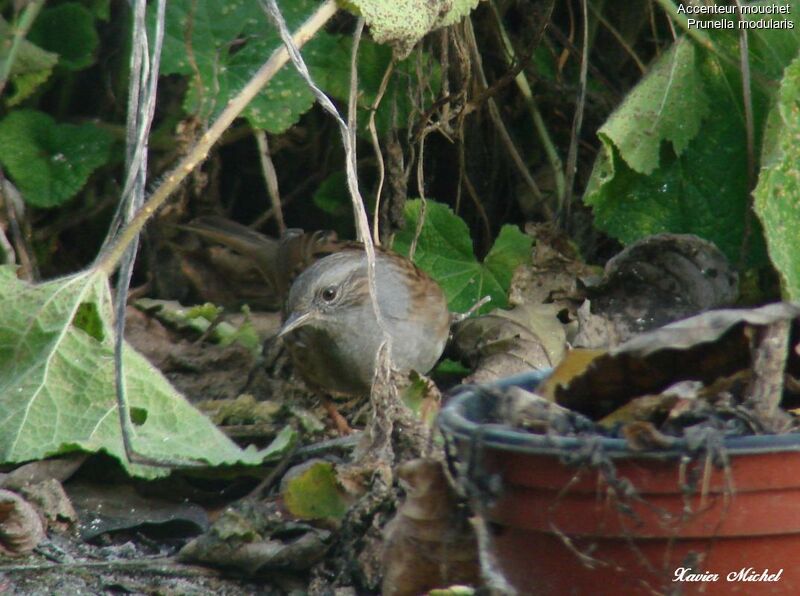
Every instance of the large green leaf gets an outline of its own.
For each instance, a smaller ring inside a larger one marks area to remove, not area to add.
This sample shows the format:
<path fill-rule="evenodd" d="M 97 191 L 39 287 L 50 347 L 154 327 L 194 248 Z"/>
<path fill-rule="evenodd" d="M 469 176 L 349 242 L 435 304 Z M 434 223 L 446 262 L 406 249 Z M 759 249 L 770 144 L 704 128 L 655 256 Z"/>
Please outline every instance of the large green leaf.
<path fill-rule="evenodd" d="M 675 154 L 680 156 L 699 131 L 701 122 L 708 114 L 710 101 L 695 61 L 695 49 L 693 43 L 686 38 L 682 38 L 656 62 L 646 77 L 630 92 L 625 101 L 608 119 L 598 132 L 606 146 L 615 146 L 624 160 L 631 169 L 642 174 L 650 174 L 659 166 L 661 142 L 666 141 L 672 142 Z"/>
<path fill-rule="evenodd" d="M 766 252 L 759 222 L 752 222 L 750 234 L 746 233 L 748 225 L 749 188 L 746 123 L 738 56 L 739 46 L 738 30 L 709 31 L 718 50 L 713 53 L 693 47 L 688 39 L 680 39 L 672 50 L 659 59 L 648 75 L 628 96 L 600 132 L 602 144 L 583 200 L 592 206 L 597 226 L 626 244 L 657 232 L 693 233 L 715 242 L 733 262 L 741 262 L 742 248 L 747 248 L 744 264 L 758 267 L 766 262 Z M 772 90 L 770 80 L 776 78 L 800 46 L 798 15 L 790 15 L 795 29 L 752 29 L 749 61 L 751 68 L 752 103 L 757 147 L 760 141 Z"/>
<path fill-rule="evenodd" d="M 36 207 L 52 207 L 57 206 L 74 196 L 83 186 L 93 171 L 108 161 L 113 139 L 108 132 L 91 123 L 79 125 L 67 124 L 58 124 L 47 114 L 32 110 L 18 110 L 12 112 L 0 122 L 0 160 L 21 191 L 26 201 Z"/>
<path fill-rule="evenodd" d="M 781 275 L 785 292 L 791 300 L 800 302 L 800 212 L 800 54 L 785 71 L 777 103 L 770 115 L 762 160 L 762 168 L 755 194 L 755 209 L 762 223 L 771 261 Z"/>
<path fill-rule="evenodd" d="M 511 225 L 504 226 L 489 253 L 482 264 L 475 257 L 467 224 L 445 205 L 431 201 L 426 201 L 424 222 L 418 238 L 413 261 L 440 283 L 447 297 L 450 309 L 455 312 L 465 312 L 484 296 L 491 296 L 492 300 L 479 311 L 484 312 L 507 305 L 507 296 L 511 278 L 516 267 L 529 260 L 532 239 Z M 422 206 L 421 200 L 407 201 L 405 208 L 406 226 L 396 235 L 393 248 L 402 254 L 408 255 L 416 230 Z"/>
<path fill-rule="evenodd" d="M 167 469 L 128 464 L 124 453 L 115 398 L 111 299 L 107 279 L 103 275 L 87 272 L 37 285 L 33 285 L 17 279 L 13 267 L 0 267 L 0 381 L 0 462 L 17 463 L 77 450 L 92 452 L 104 451 L 119 459 L 131 474 L 150 477 L 167 473 Z M 157 459 L 195 459 L 214 465 L 241 463 L 258 464 L 262 456 L 252 449 L 242 451 L 171 387 L 161 373 L 127 344 L 123 355 L 132 417 L 136 423 L 134 442 L 137 453 Z"/>

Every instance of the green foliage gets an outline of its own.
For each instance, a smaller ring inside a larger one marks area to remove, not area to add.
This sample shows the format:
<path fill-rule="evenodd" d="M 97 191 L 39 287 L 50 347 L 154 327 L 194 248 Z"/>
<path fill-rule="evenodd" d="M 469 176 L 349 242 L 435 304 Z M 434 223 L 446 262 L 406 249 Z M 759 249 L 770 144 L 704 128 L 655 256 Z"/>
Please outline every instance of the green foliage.
<path fill-rule="evenodd" d="M 455 312 L 465 312 L 483 297 L 488 295 L 493 299 L 478 312 L 484 312 L 507 305 L 507 295 L 514 269 L 529 259 L 532 240 L 513 225 L 505 225 L 482 264 L 475 257 L 467 224 L 445 205 L 426 200 L 423 226 L 418 237 L 413 259 L 416 264 L 432 276 L 442 287 L 447 297 L 450 309 Z M 408 255 L 414 238 L 422 207 L 422 200 L 407 201 L 405 208 L 406 227 L 396 235 L 393 248 L 402 254 Z"/>
<path fill-rule="evenodd" d="M 790 300 L 800 303 L 800 202 L 800 114 L 800 54 L 785 71 L 778 99 L 769 119 L 762 157 L 762 168 L 758 185 L 755 191 L 755 209 L 763 226 L 771 260 L 781 276 L 784 290 Z"/>
<path fill-rule="evenodd" d="M 748 217 L 749 193 L 747 142 L 738 54 L 738 32 L 714 31 L 713 38 L 719 53 L 697 49 L 689 39 L 682 38 L 654 64 L 647 76 L 635 87 L 598 132 L 603 146 L 597 158 L 584 199 L 592 207 L 598 227 L 625 243 L 659 232 L 693 233 L 715 242 L 733 262 L 739 262 Z M 759 29 L 753 31 L 750 58 L 756 142 L 761 138 L 764 119 L 769 105 L 769 86 L 763 82 L 776 78 L 800 45 L 800 22 L 793 30 Z M 758 266 L 767 262 L 764 241 L 759 228 L 755 225 L 749 241 L 746 265 Z"/>
<path fill-rule="evenodd" d="M 187 112 L 198 115 L 205 120 L 211 120 L 222 111 L 228 102 L 280 44 L 279 36 L 275 28 L 270 24 L 258 2 L 239 0 L 220 2 L 216 0 L 177 0 L 169 3 L 166 17 L 162 70 L 163 74 L 180 74 L 189 76 L 190 86 L 183 105 Z M 253 127 L 275 133 L 283 132 L 296 122 L 313 104 L 313 95 L 290 64 L 283 67 L 260 94 L 251 102 L 243 114 Z M 319 4 L 313 0 L 293 0 L 281 2 L 280 7 L 290 29 L 294 29 L 308 17 Z M 322 31 L 309 43 L 310 47 L 331 42 Z"/>
<path fill-rule="evenodd" d="M 11 107 L 17 105 L 29 96 L 50 77 L 53 68 L 58 61 L 58 56 L 41 48 L 27 40 L 22 40 L 14 62 L 11 66 L 10 79 L 14 86 L 14 94 L 6 98 L 7 105 Z M 13 34 L 7 22 L 0 15 L 0 66 L 8 60 L 8 56 L 11 46 Z"/>
<path fill-rule="evenodd" d="M 60 205 L 75 195 L 84 185 L 92 172 L 109 161 L 112 139 L 106 131 L 93 124 L 58 124 L 47 114 L 32 110 L 15 110 L 0 122 L 0 161 L 18 186 L 27 202 L 38 207 L 52 207 Z"/>
<path fill-rule="evenodd" d="M 184 103 L 186 111 L 206 119 L 213 119 L 274 50 L 280 46 L 279 35 L 266 18 L 258 4 L 241 0 L 225 3 L 208 0 L 179 0 L 170 4 L 167 14 L 162 70 L 166 74 L 181 74 L 189 77 L 190 85 Z M 252 126 L 276 134 L 288 130 L 313 104 L 313 95 L 289 63 L 282 68 L 243 113 Z M 352 40 L 350 36 L 320 32 L 301 49 L 315 82 L 334 98 L 344 101 L 349 97 Z M 376 116 L 376 125 L 379 131 L 386 131 L 391 124 L 392 110 L 396 104 L 398 124 L 404 126 L 413 107 L 408 94 L 409 81 L 416 78 L 416 63 L 410 59 L 398 63 Z M 359 47 L 359 108 L 365 112 L 375 101 L 384 73 L 392 58 L 390 49 L 365 38 Z M 281 9 L 289 27 L 294 28 L 309 16 L 319 4 L 312 0 L 282 2 Z M 422 70 L 434 86 L 438 85 L 440 70 L 428 54 L 422 54 Z M 361 117 L 362 131 L 366 125 L 367 117 Z"/>
<path fill-rule="evenodd" d="M 608 147 L 615 146 L 626 163 L 631 169 L 642 174 L 650 174 L 659 166 L 661 141 L 671 141 L 675 156 L 680 157 L 692 139 L 698 135 L 701 123 L 708 115 L 710 102 L 699 70 L 696 64 L 694 43 L 682 37 L 653 67 L 647 77 L 629 93 L 622 108 L 614 112 L 597 133 Z"/>
<path fill-rule="evenodd" d="M 71 70 L 80 70 L 92 64 L 95 59 L 95 54 L 99 41 L 99 37 L 95 28 L 95 16 L 81 4 L 68 2 L 51 8 L 44 9 L 38 17 L 29 35 L 29 40 L 43 48 L 59 55 L 59 64 Z"/>
<path fill-rule="evenodd" d="M 165 469 L 133 465 L 127 462 L 122 443 L 115 397 L 111 297 L 106 277 L 90 271 L 33 286 L 17 279 L 13 267 L 1 267 L 0 273 L 0 365 L 0 462 L 10 464 L 81 450 L 92 452 L 104 451 L 117 458 L 130 474 L 151 478 L 169 472 Z M 159 371 L 133 349 L 126 345 L 123 354 L 132 417 L 136 422 L 134 444 L 138 453 L 157 459 L 192 458 L 213 465 L 241 463 L 257 464 L 262 456 L 253 450 L 242 451 L 177 393 Z"/>
<path fill-rule="evenodd" d="M 284 480 L 284 484 L 281 490 L 285 506 L 292 515 L 302 519 L 341 519 L 348 510 L 348 499 L 338 483 L 335 468 L 330 462 L 317 460 L 311 462 L 298 473 L 292 477 Z"/>

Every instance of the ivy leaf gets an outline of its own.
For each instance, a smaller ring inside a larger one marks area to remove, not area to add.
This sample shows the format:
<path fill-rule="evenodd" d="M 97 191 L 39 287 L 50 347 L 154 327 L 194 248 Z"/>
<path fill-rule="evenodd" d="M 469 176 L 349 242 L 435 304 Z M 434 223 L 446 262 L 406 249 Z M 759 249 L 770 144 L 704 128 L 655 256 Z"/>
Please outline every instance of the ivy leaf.
<path fill-rule="evenodd" d="M 18 110 L 12 112 L 0 122 L 0 160 L 16 183 L 28 203 L 37 207 L 52 207 L 60 205 L 76 194 L 84 185 L 93 171 L 108 161 L 112 144 L 112 136 L 104 130 L 90 123 L 80 125 L 58 124 L 47 114 L 32 110 Z"/>
<path fill-rule="evenodd" d="M 770 115 L 762 159 L 763 166 L 754 195 L 755 199 L 754 208 L 762 224 L 771 260 L 781 276 L 784 289 L 791 301 L 800 301 L 800 237 L 797 232 L 800 227 L 800 136 L 800 54 L 785 71 L 778 99 Z"/>
<path fill-rule="evenodd" d="M 474 254 L 468 226 L 444 204 L 426 200 L 424 222 L 417 243 L 413 261 L 439 283 L 447 296 L 449 308 L 454 312 L 465 312 L 484 296 L 491 296 L 491 302 L 483 306 L 479 313 L 507 306 L 507 295 L 514 270 L 529 259 L 532 239 L 511 225 L 504 226 L 483 263 L 478 262 Z M 406 201 L 405 210 L 406 225 L 395 237 L 393 248 L 407 257 L 416 231 L 422 205 L 420 200 Z"/>
<path fill-rule="evenodd" d="M 67 2 L 54 7 L 43 10 L 36 20 L 28 36 L 30 40 L 44 49 L 59 55 L 59 63 L 71 70 L 81 70 L 93 64 L 95 59 L 94 55 L 99 44 L 99 37 L 95 28 L 95 19 L 92 13 L 82 5 L 74 2 Z"/>
<path fill-rule="evenodd" d="M 9 464 L 44 458 L 77 450 L 92 452 L 104 451 L 118 459 L 130 474 L 143 477 L 154 477 L 168 473 L 168 469 L 129 464 L 126 458 L 121 437 L 115 397 L 111 295 L 106 276 L 89 271 L 34 286 L 16 278 L 13 267 L 0 267 L 0 361 L 0 461 Z M 160 372 L 132 348 L 126 345 L 123 354 L 126 382 L 135 429 L 134 444 L 138 453 L 155 459 L 178 458 L 201 460 L 213 465 L 260 462 L 262 456 L 253 449 L 242 451 L 172 388 Z"/>

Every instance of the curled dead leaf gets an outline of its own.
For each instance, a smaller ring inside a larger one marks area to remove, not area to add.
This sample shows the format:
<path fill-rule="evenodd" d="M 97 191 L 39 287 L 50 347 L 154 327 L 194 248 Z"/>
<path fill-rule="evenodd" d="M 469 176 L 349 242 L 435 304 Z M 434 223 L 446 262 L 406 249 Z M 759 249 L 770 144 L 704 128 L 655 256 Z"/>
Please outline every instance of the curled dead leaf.
<path fill-rule="evenodd" d="M 43 523 L 38 513 L 34 507 L 19 495 L 11 491 L 0 489 L 0 553 L 9 556 L 20 556 L 30 552 L 45 538 L 45 531 Z"/>
<path fill-rule="evenodd" d="M 564 327 L 557 317 L 559 308 L 554 305 L 528 304 L 517 306 L 509 310 L 497 309 L 486 315 L 468 319 L 458 324 L 454 330 L 453 347 L 462 359 L 476 370 L 465 382 L 484 382 L 522 372 L 551 368 L 561 359 L 566 345 L 566 335 Z"/>

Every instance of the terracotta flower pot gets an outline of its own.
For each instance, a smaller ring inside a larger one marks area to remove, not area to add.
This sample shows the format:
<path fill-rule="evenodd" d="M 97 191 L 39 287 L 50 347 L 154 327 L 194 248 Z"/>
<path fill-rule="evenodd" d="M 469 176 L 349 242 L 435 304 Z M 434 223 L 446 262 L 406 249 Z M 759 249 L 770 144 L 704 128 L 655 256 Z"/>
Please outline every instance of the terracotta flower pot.
<path fill-rule="evenodd" d="M 444 407 L 439 422 L 448 443 L 448 454 L 456 459 L 459 479 L 471 495 L 472 506 L 488 522 L 491 552 L 506 579 L 522 594 L 729 594 L 800 594 L 800 435 L 757 436 L 726 439 L 724 448 L 690 457 L 688 445 L 680 444 L 671 451 L 631 452 L 624 440 L 603 438 L 582 439 L 536 435 L 491 422 L 495 418 L 496 398 L 467 387 Z M 502 385 L 536 386 L 542 376 L 536 374 L 507 379 Z M 720 467 L 711 461 L 713 452 L 727 454 L 728 464 Z"/>

